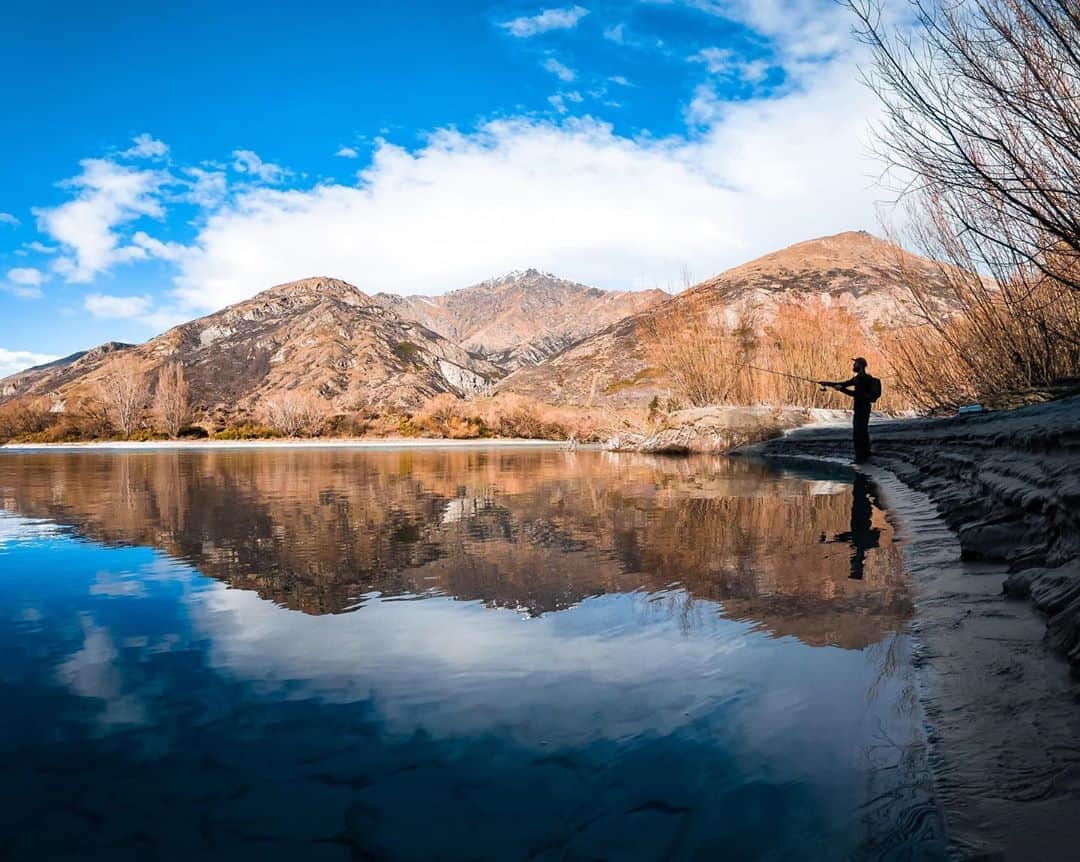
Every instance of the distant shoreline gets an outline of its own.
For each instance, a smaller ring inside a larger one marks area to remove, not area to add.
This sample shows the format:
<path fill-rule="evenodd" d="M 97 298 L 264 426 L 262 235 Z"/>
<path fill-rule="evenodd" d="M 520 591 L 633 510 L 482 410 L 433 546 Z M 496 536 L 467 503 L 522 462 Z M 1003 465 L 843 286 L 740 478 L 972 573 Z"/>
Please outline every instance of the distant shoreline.
<path fill-rule="evenodd" d="M 0 445 L 0 452 L 53 451 L 61 450 L 76 451 L 114 450 L 135 451 L 168 450 L 243 449 L 413 449 L 436 448 L 523 448 L 528 447 L 565 448 L 571 445 L 566 441 L 519 438 L 486 438 L 462 439 L 405 437 L 377 439 L 273 439 L 225 440 L 100 441 L 49 443 L 11 443 Z M 573 444 L 583 447 L 589 444 Z"/>

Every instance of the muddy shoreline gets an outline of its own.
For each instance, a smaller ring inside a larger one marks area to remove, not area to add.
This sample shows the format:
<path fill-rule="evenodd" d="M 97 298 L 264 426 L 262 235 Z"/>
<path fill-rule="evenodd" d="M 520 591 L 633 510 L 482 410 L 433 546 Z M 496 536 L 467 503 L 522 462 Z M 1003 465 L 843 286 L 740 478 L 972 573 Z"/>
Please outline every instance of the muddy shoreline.
<path fill-rule="evenodd" d="M 873 426 L 875 463 L 860 468 L 877 486 L 905 542 L 905 558 L 916 600 L 916 661 L 921 699 L 928 723 L 929 759 L 949 831 L 951 855 L 961 859 L 1073 860 L 1080 845 L 1080 700 L 1077 681 L 1080 578 L 1078 573 L 1080 450 L 1080 399 L 1074 398 L 1022 410 L 941 420 L 897 421 Z M 751 447 L 748 453 L 778 459 L 850 460 L 850 431 L 834 428 L 808 428 Z"/>

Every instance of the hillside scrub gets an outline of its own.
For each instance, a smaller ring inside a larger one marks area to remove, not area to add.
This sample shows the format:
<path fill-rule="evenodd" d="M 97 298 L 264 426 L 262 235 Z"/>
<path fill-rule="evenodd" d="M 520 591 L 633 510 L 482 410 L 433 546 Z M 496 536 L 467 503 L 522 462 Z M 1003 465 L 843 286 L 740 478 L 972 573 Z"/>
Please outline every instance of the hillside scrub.
<path fill-rule="evenodd" d="M 85 399 L 73 404 L 63 412 L 52 412 L 38 400 L 10 402 L 0 406 L 0 444 L 10 442 L 35 443 L 56 443 L 106 439 L 117 436 L 100 403 Z"/>
<path fill-rule="evenodd" d="M 509 393 L 464 400 L 445 392 L 432 398 L 418 410 L 400 419 L 396 428 L 385 428 L 386 420 L 375 420 L 371 430 L 376 434 L 380 433 L 458 439 L 501 438 L 555 440 L 574 440 L 580 442 L 598 442 L 606 439 L 617 424 L 617 419 L 599 410 L 552 406 L 528 397 Z"/>

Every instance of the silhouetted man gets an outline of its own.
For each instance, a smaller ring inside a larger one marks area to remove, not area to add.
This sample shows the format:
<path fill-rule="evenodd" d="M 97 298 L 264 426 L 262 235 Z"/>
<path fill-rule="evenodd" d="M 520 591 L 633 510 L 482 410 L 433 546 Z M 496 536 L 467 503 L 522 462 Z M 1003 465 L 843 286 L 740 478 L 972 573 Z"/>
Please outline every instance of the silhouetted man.
<path fill-rule="evenodd" d="M 867 360 L 862 357 L 856 357 L 853 361 L 854 376 L 845 382 L 818 381 L 821 386 L 833 388 L 853 399 L 853 436 L 855 463 L 867 462 L 871 453 L 868 426 L 872 405 L 881 394 L 881 385 L 879 380 L 867 373 Z"/>

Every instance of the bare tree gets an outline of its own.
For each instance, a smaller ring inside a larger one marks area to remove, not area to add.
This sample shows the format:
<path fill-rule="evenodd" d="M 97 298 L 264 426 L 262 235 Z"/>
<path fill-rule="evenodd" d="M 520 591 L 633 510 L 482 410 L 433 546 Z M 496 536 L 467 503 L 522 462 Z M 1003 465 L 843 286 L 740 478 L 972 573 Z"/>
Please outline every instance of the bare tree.
<path fill-rule="evenodd" d="M 191 421 L 191 407 L 190 388 L 187 382 L 183 368 L 179 363 L 173 362 L 164 366 L 159 370 L 154 400 L 154 412 L 162 427 L 171 438 L 176 438 L 182 428 Z"/>
<path fill-rule="evenodd" d="M 857 17 L 859 35 L 872 49 L 875 61 L 865 77 L 885 106 L 885 119 L 876 132 L 880 148 L 909 213 L 908 237 L 927 257 L 942 262 L 933 285 L 916 273 L 903 272 L 924 321 L 901 334 L 889 344 L 900 388 L 922 407 L 945 406 L 1080 373 L 1080 8 L 1074 0 L 908 0 L 914 27 L 895 26 L 882 12 L 881 0 L 845 0 Z"/>
<path fill-rule="evenodd" d="M 129 356 L 123 356 L 111 363 L 100 381 L 100 395 L 109 420 L 116 430 L 125 438 L 130 438 L 138 428 L 148 400 L 149 390 L 146 378 L 137 360 Z"/>
<path fill-rule="evenodd" d="M 321 400 L 310 394 L 289 391 L 272 396 L 265 401 L 261 411 L 266 422 L 276 430 L 289 437 L 315 433 L 324 420 L 326 413 L 325 405 Z"/>
<path fill-rule="evenodd" d="M 963 245 L 966 257 L 992 268 L 1005 264 L 1011 269 L 1027 267 L 1071 290 L 1080 290 L 1080 6 L 1073 0 L 966 0 L 944 3 L 933 0 L 908 0 L 915 27 L 894 27 L 882 13 L 880 0 L 846 0 L 858 19 L 858 33 L 874 52 L 874 65 L 865 76 L 885 107 L 885 120 L 877 132 L 882 152 L 908 194 L 931 195 L 953 238 Z"/>

